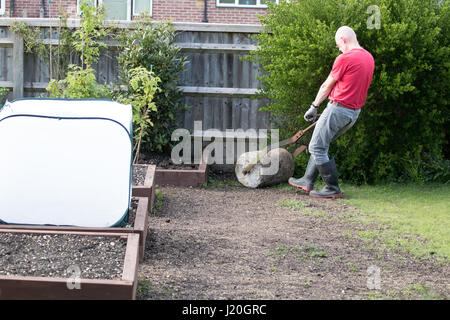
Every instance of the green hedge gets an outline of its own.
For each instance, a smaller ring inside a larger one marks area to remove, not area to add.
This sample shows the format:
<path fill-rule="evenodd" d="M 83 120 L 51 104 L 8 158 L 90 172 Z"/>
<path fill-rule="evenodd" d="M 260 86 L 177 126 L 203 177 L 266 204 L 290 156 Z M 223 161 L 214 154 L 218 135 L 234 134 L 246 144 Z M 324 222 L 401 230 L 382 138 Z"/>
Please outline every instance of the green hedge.
<path fill-rule="evenodd" d="M 448 181 L 448 162 L 445 158 L 449 158 L 448 131 L 450 115 L 448 101 L 450 75 L 449 20 L 449 0 L 303 0 L 287 3 L 283 0 L 279 5 L 269 4 L 269 13 L 259 18 L 265 30 L 256 36 L 261 49 L 252 53 L 248 59 L 262 65 L 262 95 L 272 101 L 266 108 L 281 129 L 282 138 L 289 136 L 307 125 L 302 116 L 314 99 L 321 84 L 327 78 L 336 55 L 341 54 L 336 47 L 334 36 L 337 29 L 344 24 L 356 30 L 360 44 L 374 55 L 376 66 L 368 97 L 357 124 L 331 146 L 330 153 L 336 157 L 341 178 L 358 183 L 370 183 L 385 180 L 406 180 L 411 179 L 423 182 L 430 180 Z M 300 157 L 299 174 L 303 169 L 308 157 Z M 375 24 L 379 8 L 379 29 Z"/>

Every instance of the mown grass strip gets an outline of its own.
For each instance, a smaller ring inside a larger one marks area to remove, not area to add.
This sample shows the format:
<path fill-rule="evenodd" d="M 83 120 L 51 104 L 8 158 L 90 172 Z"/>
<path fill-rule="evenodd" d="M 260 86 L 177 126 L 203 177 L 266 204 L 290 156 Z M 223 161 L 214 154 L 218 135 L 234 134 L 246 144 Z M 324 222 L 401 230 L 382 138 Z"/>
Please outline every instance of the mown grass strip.
<path fill-rule="evenodd" d="M 375 235 L 369 232 L 359 234 L 368 240 L 378 237 L 382 242 L 391 247 L 400 247 L 406 249 L 417 257 L 428 257 L 433 256 L 444 262 L 450 262 L 450 185 L 442 184 L 430 184 L 426 185 L 410 184 L 391 184 L 372 186 L 366 185 L 360 186 L 341 184 L 346 198 L 338 201 L 357 208 L 363 213 L 359 219 L 367 223 L 374 222 L 381 224 L 389 228 L 390 232 L 384 232 Z"/>

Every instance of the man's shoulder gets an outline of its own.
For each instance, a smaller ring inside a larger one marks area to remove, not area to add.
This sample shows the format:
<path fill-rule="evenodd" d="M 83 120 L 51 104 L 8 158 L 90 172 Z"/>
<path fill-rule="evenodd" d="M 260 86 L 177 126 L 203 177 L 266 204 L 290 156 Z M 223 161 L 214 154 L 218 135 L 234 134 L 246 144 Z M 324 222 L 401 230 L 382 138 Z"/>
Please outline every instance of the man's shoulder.
<path fill-rule="evenodd" d="M 350 53 L 348 57 L 351 59 L 357 58 L 359 60 L 370 61 L 374 61 L 374 59 L 371 53 L 367 50 L 363 48 L 359 48 L 357 49 L 351 50 L 351 51 L 347 53 Z"/>

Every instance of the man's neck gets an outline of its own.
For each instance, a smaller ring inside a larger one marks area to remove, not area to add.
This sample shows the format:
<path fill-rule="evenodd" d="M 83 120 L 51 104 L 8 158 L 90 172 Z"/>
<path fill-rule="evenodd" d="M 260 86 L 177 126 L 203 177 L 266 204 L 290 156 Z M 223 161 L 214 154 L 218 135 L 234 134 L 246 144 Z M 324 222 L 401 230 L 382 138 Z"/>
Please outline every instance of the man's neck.
<path fill-rule="evenodd" d="M 357 43 L 355 44 L 349 44 L 347 50 L 344 52 L 348 52 L 354 49 L 362 49 L 362 47 Z"/>

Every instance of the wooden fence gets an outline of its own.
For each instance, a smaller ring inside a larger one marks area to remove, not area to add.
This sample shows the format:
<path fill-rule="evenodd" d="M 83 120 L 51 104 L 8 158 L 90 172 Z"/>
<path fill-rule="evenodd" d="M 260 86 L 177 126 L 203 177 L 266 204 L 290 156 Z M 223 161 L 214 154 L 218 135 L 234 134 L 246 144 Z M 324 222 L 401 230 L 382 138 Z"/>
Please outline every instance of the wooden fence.
<path fill-rule="evenodd" d="M 223 131 L 230 129 L 266 129 L 270 127 L 268 114 L 259 110 L 267 101 L 251 99 L 257 91 L 260 84 L 256 77 L 259 71 L 259 65 L 240 59 L 256 48 L 250 36 L 260 31 L 260 26 L 204 24 L 191 24 L 173 23 L 177 33 L 176 43 L 182 48 L 182 54 L 187 57 L 188 62 L 184 71 L 180 76 L 180 88 L 184 93 L 184 101 L 188 107 L 187 111 L 179 115 L 179 123 L 181 127 L 193 130 L 195 121 L 201 121 L 204 129 L 214 128 Z M 9 29 L 12 19 L 0 18 L 0 87 L 8 87 L 13 89 L 12 98 L 43 96 L 50 78 L 49 71 L 49 64 L 44 62 L 35 54 L 24 54 L 24 45 L 22 37 L 15 34 Z M 117 44 L 109 43 L 109 50 L 101 55 L 95 67 L 99 83 L 118 83 Z M 13 19 L 25 23 L 33 27 L 39 27 L 44 36 L 42 42 L 58 46 L 57 19 L 25 19 Z M 118 26 L 122 28 L 133 28 L 133 22 L 121 22 Z M 79 27 L 79 20 L 68 20 L 68 27 Z M 56 49 L 52 52 L 55 56 Z"/>

